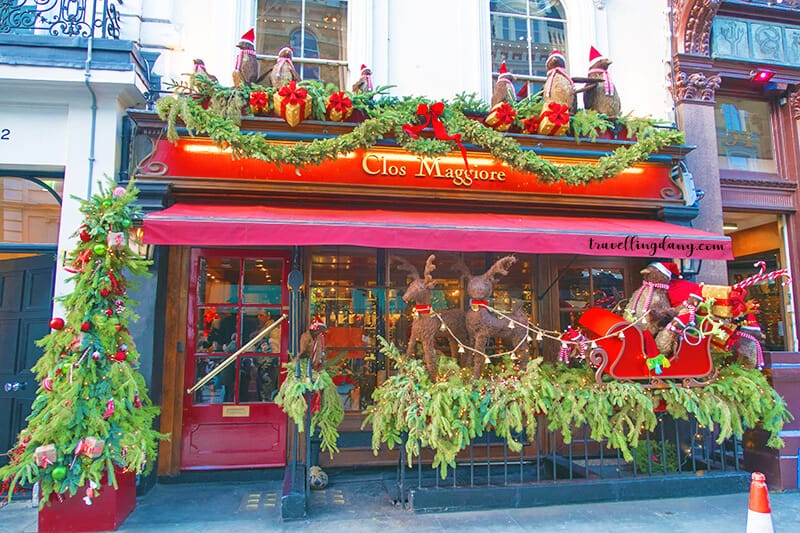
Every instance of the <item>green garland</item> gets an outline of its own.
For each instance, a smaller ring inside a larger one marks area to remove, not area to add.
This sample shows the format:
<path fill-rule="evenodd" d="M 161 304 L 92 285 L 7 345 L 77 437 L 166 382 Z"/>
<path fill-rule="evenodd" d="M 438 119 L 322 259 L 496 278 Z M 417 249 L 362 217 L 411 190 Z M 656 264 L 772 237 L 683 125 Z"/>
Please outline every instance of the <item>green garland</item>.
<path fill-rule="evenodd" d="M 745 429 L 760 426 L 771 434 L 767 445 L 779 448 L 784 444 L 778 435 L 785 421 L 792 419 L 785 402 L 760 372 L 743 368 L 734 364 L 720 369 L 719 379 L 704 388 L 685 388 L 676 383 L 666 389 L 645 389 L 638 383 L 614 381 L 598 386 L 591 368 L 569 368 L 561 364 L 554 365 L 532 360 L 525 371 L 514 370 L 511 364 L 504 365 L 492 375 L 476 380 L 448 358 L 440 359 L 438 376 L 433 383 L 420 360 L 405 358 L 396 347 L 381 339 L 384 353 L 395 362 L 398 372 L 376 389 L 364 423 L 372 425 L 372 443 L 375 454 L 384 443 L 390 448 L 402 443 L 405 434 L 405 450 L 410 464 L 424 446 L 434 450 L 433 466 L 445 477 L 448 469 L 455 466 L 455 457 L 475 438 L 490 430 L 505 438 L 511 450 L 518 451 L 523 447 L 519 439 L 523 430 L 530 441 L 535 438 L 537 415 L 543 415 L 548 429 L 560 432 L 567 444 L 571 443 L 573 430 L 586 425 L 593 440 L 607 440 L 608 447 L 619 450 L 626 461 L 632 461 L 643 430 L 652 431 L 658 422 L 654 409 L 663 398 L 668 414 L 679 419 L 688 419 L 691 413 L 702 426 L 718 427 L 718 443 L 733 435 L 741 436 Z"/>
<path fill-rule="evenodd" d="M 249 112 L 249 94 L 258 90 L 267 94 L 268 111 L 274 111 L 272 99 L 275 89 L 255 86 L 248 89 L 224 87 L 201 75 L 193 76 L 189 84 L 174 86 L 174 95 L 161 98 L 156 105 L 157 113 L 167 124 L 167 137 L 174 142 L 179 138 L 176 128 L 179 119 L 187 128 L 190 135 L 204 134 L 219 146 L 232 149 L 234 157 L 259 159 L 269 163 L 301 166 L 318 164 L 354 150 L 372 148 L 380 140 L 392 137 L 405 149 L 412 153 L 431 157 L 448 153 L 456 149 L 455 142 L 432 139 L 412 139 L 402 129 L 403 124 L 417 122 L 416 110 L 418 103 L 430 102 L 422 98 L 377 98 L 385 87 L 367 95 L 349 94 L 355 107 L 370 116 L 350 132 L 335 137 L 304 142 L 273 144 L 263 134 L 240 131 L 241 114 Z M 664 148 L 684 143 L 682 131 L 658 128 L 653 121 L 636 121 L 637 142 L 622 146 L 593 163 L 558 165 L 539 157 L 533 150 L 523 149 L 515 139 L 466 116 L 464 107 L 472 100 L 460 94 L 455 103 L 446 105 L 442 120 L 449 134 L 461 134 L 463 141 L 487 150 L 496 161 L 507 163 L 513 170 L 535 174 L 541 182 L 563 182 L 570 185 L 581 185 L 610 178 Z M 314 117 L 321 119 L 322 100 L 335 88 L 311 82 L 300 82 L 308 89 Z M 520 113 L 528 113 L 532 106 L 528 100 L 519 103 Z M 586 120 L 576 122 L 576 131 L 582 128 Z"/>
<path fill-rule="evenodd" d="M 314 370 L 311 377 L 305 377 L 297 378 L 295 370 L 297 362 L 291 361 L 283 365 L 286 370 L 286 378 L 282 384 L 274 401 L 292 420 L 297 426 L 300 432 L 305 431 L 305 417 L 309 407 L 306 399 L 307 393 L 320 394 L 320 409 L 312 414 L 310 425 L 312 435 L 317 427 L 321 437 L 321 449 L 328 452 L 331 456 L 338 452 L 337 441 L 339 436 L 338 427 L 344 417 L 344 411 L 336 387 L 328 373 L 323 369 L 318 371 Z"/>

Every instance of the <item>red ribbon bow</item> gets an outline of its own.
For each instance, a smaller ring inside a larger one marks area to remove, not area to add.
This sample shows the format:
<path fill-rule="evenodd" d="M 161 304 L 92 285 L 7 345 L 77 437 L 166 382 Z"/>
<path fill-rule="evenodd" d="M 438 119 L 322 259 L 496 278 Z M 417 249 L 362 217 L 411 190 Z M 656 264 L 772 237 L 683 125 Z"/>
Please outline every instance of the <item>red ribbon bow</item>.
<path fill-rule="evenodd" d="M 329 102 L 327 107 L 327 111 L 335 110 L 340 112 L 344 114 L 352 107 L 352 102 L 346 95 L 344 91 L 339 91 L 339 92 L 331 94 L 329 98 Z"/>
<path fill-rule="evenodd" d="M 416 114 L 424 116 L 425 120 L 423 124 L 415 126 L 409 123 L 402 126 L 403 131 L 415 139 L 419 138 L 419 133 L 430 124 L 434 131 L 435 138 L 439 140 L 451 140 L 455 142 L 460 150 L 467 170 L 469 170 L 467 155 L 466 150 L 461 141 L 461 134 L 457 134 L 449 135 L 440 119 L 444 110 L 444 102 L 437 102 L 429 106 L 424 103 L 419 104 Z"/>
<path fill-rule="evenodd" d="M 250 94 L 249 102 L 251 106 L 255 109 L 259 111 L 267 107 L 268 103 L 268 100 L 266 92 L 261 91 L 257 91 Z"/>
<path fill-rule="evenodd" d="M 516 112 L 511 105 L 510 106 L 507 102 L 503 102 L 492 111 L 492 112 L 500 124 L 512 124 L 516 116 Z"/>
<path fill-rule="evenodd" d="M 539 116 L 533 116 L 523 121 L 523 128 L 524 132 L 534 134 L 538 133 L 538 131 L 540 120 Z"/>
<path fill-rule="evenodd" d="M 307 97 L 307 90 L 301 87 L 297 87 L 296 81 L 292 80 L 289 84 L 285 85 L 279 89 L 278 94 L 280 96 L 284 99 L 282 105 L 304 103 L 304 101 Z"/>
<path fill-rule="evenodd" d="M 554 125 L 563 125 L 568 124 L 570 119 L 569 108 L 567 105 L 554 102 L 549 102 L 547 111 L 544 111 L 543 116 L 547 117 Z"/>

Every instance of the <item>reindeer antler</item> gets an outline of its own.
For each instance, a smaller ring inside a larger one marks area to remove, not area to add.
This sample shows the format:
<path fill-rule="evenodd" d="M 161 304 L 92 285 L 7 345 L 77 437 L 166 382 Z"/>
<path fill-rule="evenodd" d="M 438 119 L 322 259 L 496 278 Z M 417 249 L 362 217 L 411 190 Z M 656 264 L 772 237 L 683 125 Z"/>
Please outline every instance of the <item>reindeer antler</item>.
<path fill-rule="evenodd" d="M 432 285 L 434 282 L 433 278 L 431 274 L 437 268 L 433 262 L 436 258 L 435 254 L 431 254 L 428 258 L 425 265 L 424 272 L 424 279 L 427 284 Z"/>
<path fill-rule="evenodd" d="M 397 268 L 408 273 L 413 279 L 420 279 L 419 271 L 416 267 L 404 258 L 393 254 L 390 258 L 390 262 L 395 261 L 398 263 Z M 427 276 L 427 270 L 426 273 Z"/>
<path fill-rule="evenodd" d="M 497 281 L 497 276 L 501 275 L 506 276 L 509 272 L 509 268 L 518 260 L 512 255 L 506 256 L 496 261 L 492 266 L 484 275 L 494 283 Z"/>

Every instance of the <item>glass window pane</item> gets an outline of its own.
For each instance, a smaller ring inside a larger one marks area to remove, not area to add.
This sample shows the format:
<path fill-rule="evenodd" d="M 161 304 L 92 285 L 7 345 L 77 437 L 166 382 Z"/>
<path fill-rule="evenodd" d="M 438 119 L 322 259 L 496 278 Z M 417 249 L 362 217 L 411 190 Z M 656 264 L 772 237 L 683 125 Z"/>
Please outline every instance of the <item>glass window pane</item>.
<path fill-rule="evenodd" d="M 242 328 L 243 330 L 242 337 L 245 343 L 249 341 L 254 337 L 262 330 L 274 322 L 279 315 L 279 309 L 252 308 L 243 310 Z M 282 348 L 281 339 L 282 329 L 282 325 L 278 325 L 269 332 L 251 351 L 265 353 L 280 353 Z"/>
<path fill-rule="evenodd" d="M 599 307 L 607 309 L 613 309 L 621 300 L 625 298 L 623 272 L 621 269 L 610 269 L 602 268 L 600 269 L 592 268 L 592 303 L 594 307 Z"/>
<path fill-rule="evenodd" d="M 240 273 L 240 262 L 239 258 L 215 257 L 205 257 L 200 259 L 198 278 L 198 303 L 238 303 L 238 293 Z"/>
<path fill-rule="evenodd" d="M 761 101 L 724 97 L 717 97 L 715 112 L 719 161 L 720 169 L 773 173 L 777 173 L 771 125 L 769 103 Z"/>
<path fill-rule="evenodd" d="M 197 347 L 198 351 L 228 353 L 233 353 L 238 348 L 237 321 L 237 307 L 206 307 L 198 309 L 198 336 Z"/>
<path fill-rule="evenodd" d="M 234 394 L 235 364 L 230 364 L 217 375 L 207 384 L 195 392 L 194 403 L 199 404 L 233 403 Z M 198 381 L 203 377 L 207 375 L 223 361 L 226 357 L 197 357 L 195 363 L 195 377 L 194 382 Z"/>
<path fill-rule="evenodd" d="M 57 243 L 61 210 L 58 200 L 44 187 L 27 179 L 0 176 L 0 243 Z M 54 191 L 60 198 L 63 194 L 63 179 L 41 180 Z"/>
<path fill-rule="evenodd" d="M 281 284 L 283 272 L 283 261 L 279 259 L 245 259 L 244 264 L 244 272 L 242 294 L 244 304 L 266 304 L 281 305 L 282 288 Z"/>
<path fill-rule="evenodd" d="M 240 358 L 239 373 L 238 403 L 272 403 L 278 391 L 278 383 L 280 367 L 279 358 L 271 356 L 261 357 L 244 356 Z"/>

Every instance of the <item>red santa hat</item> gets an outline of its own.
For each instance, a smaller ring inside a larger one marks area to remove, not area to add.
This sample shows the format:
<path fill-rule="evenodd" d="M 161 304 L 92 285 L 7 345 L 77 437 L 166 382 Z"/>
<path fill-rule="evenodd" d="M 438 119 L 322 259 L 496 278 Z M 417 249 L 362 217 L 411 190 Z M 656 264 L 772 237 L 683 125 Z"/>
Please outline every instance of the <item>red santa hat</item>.
<path fill-rule="evenodd" d="M 746 316 L 746 320 L 743 324 L 739 326 L 741 329 L 750 330 L 751 332 L 755 331 L 760 332 L 761 328 L 758 322 L 754 313 L 748 313 Z"/>
<path fill-rule="evenodd" d="M 600 53 L 594 46 L 590 46 L 589 63 L 589 68 L 593 68 L 597 63 L 603 60 L 607 60 L 607 58 Z"/>
<path fill-rule="evenodd" d="M 327 329 L 326 325 L 322 318 L 318 315 L 315 315 L 308 329 L 313 332 L 321 331 Z"/>
<path fill-rule="evenodd" d="M 670 281 L 668 292 L 668 298 L 672 307 L 676 307 L 687 301 L 691 298 L 693 298 L 701 302 L 705 300 L 702 294 L 702 287 L 696 283 L 691 281 L 680 279 Z"/>
<path fill-rule="evenodd" d="M 248 43 L 254 46 L 255 37 L 254 28 L 250 28 L 240 39 L 240 42 L 243 42 Z"/>
<path fill-rule="evenodd" d="M 360 68 L 361 74 L 371 74 L 371 69 L 370 69 L 364 64 L 362 64 Z"/>
<path fill-rule="evenodd" d="M 667 277 L 672 278 L 673 274 L 677 278 L 681 278 L 681 273 L 679 268 L 676 263 L 672 262 L 654 262 L 649 265 L 657 269 Z"/>
<path fill-rule="evenodd" d="M 512 77 L 512 73 L 508 70 L 505 60 L 501 63 L 500 69 L 499 67 L 499 78 L 508 78 Z"/>
<path fill-rule="evenodd" d="M 547 59 L 547 62 L 549 62 L 551 58 L 559 57 L 562 61 L 567 62 L 563 53 L 556 49 L 550 53 L 550 54 Z"/>

